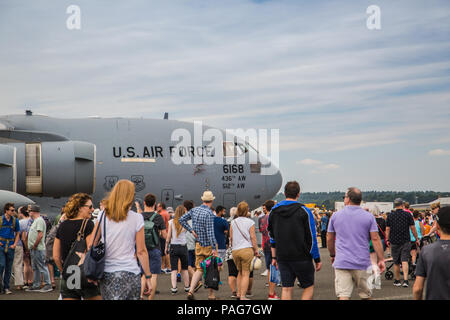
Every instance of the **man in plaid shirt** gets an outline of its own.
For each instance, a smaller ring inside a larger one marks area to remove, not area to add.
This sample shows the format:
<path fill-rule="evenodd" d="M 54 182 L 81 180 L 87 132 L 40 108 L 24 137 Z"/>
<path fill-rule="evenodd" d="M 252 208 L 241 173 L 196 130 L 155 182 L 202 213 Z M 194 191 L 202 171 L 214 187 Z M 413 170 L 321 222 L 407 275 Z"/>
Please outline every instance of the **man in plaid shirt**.
<path fill-rule="evenodd" d="M 215 198 L 211 191 L 204 191 L 202 198 L 203 203 L 201 206 L 193 208 L 179 219 L 179 223 L 189 232 L 193 234 L 196 239 L 196 245 L 195 249 L 196 261 L 195 260 L 196 271 L 192 278 L 190 289 L 187 296 L 188 300 L 195 300 L 193 293 L 197 287 L 197 285 L 201 278 L 203 273 L 200 263 L 202 262 L 212 255 L 217 257 L 217 244 L 214 233 L 214 215 L 211 209 L 213 201 Z M 209 289 L 208 300 L 216 300 L 213 289 Z M 192 219 L 192 228 L 189 226 L 188 221 Z"/>

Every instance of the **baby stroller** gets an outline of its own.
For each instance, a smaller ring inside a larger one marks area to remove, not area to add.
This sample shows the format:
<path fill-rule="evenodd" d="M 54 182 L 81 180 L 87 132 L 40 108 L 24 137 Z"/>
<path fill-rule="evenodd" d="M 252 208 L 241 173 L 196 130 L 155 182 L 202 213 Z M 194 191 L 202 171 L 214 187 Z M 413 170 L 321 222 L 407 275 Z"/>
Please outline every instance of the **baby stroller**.
<path fill-rule="evenodd" d="M 425 236 L 421 239 L 420 247 L 421 249 L 424 245 L 425 246 L 434 242 L 432 237 L 430 236 Z"/>
<path fill-rule="evenodd" d="M 432 238 L 430 236 L 426 236 L 421 239 L 416 257 L 416 262 L 417 264 L 417 262 L 419 258 L 420 250 L 425 246 L 433 242 Z M 412 263 L 412 259 L 410 255 L 410 258 L 408 262 L 408 273 L 409 277 L 413 280 L 415 280 L 416 276 L 416 264 L 413 264 Z M 395 274 L 391 271 L 390 271 L 394 264 L 392 258 L 388 260 L 385 261 L 390 263 L 389 267 L 386 263 L 386 267 L 385 278 L 388 280 L 392 280 L 394 275 Z M 401 264 L 400 266 L 400 272 L 403 276 L 403 272 Z"/>
<path fill-rule="evenodd" d="M 385 259 L 386 265 L 385 276 L 386 280 L 392 280 L 394 276 L 394 272 L 390 270 L 393 268 L 394 264 L 393 260 L 394 259 L 390 258 L 386 260 Z M 415 265 L 412 264 L 412 263 L 411 255 L 408 262 L 408 274 L 412 281 L 413 280 L 415 279 Z M 400 275 L 403 276 L 402 264 L 400 264 Z"/>
<path fill-rule="evenodd" d="M 394 276 L 394 272 L 390 270 L 393 268 L 394 264 L 393 259 L 391 258 L 386 260 L 385 259 L 386 264 L 385 277 L 386 280 L 392 280 Z M 409 277 L 413 280 L 415 279 L 415 265 L 412 264 L 411 257 L 408 262 L 408 273 Z M 402 265 L 400 265 L 400 274 L 403 275 Z"/>

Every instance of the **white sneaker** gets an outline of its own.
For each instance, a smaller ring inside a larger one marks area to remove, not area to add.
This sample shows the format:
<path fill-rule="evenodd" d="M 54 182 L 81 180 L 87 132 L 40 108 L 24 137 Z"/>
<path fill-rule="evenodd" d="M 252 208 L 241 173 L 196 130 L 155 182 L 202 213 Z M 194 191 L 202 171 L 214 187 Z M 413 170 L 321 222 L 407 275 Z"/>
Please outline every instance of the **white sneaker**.
<path fill-rule="evenodd" d="M 12 291 L 8 290 L 10 289 L 5 289 L 5 294 L 12 294 Z"/>
<path fill-rule="evenodd" d="M 261 273 L 261 276 L 267 276 L 268 274 L 268 270 L 266 269 L 265 271 Z"/>

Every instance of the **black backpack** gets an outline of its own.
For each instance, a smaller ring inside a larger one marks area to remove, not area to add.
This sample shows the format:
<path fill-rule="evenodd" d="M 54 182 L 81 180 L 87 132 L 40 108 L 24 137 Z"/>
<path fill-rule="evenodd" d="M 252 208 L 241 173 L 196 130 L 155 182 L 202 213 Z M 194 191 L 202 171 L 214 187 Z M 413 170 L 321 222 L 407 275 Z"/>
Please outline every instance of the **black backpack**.
<path fill-rule="evenodd" d="M 212 256 L 212 257 L 208 258 L 211 262 L 206 267 L 204 273 L 204 284 L 205 288 L 213 289 L 214 290 L 218 290 L 219 288 L 220 280 L 220 276 L 218 268 L 217 258 Z M 205 262 L 206 264 L 206 259 Z"/>
<path fill-rule="evenodd" d="M 157 230 L 156 226 L 153 220 L 156 218 L 157 214 L 156 212 L 149 218 L 144 218 L 144 226 L 145 242 L 147 249 L 153 249 L 159 247 L 159 242 L 160 242 L 159 238 L 159 234 Z"/>

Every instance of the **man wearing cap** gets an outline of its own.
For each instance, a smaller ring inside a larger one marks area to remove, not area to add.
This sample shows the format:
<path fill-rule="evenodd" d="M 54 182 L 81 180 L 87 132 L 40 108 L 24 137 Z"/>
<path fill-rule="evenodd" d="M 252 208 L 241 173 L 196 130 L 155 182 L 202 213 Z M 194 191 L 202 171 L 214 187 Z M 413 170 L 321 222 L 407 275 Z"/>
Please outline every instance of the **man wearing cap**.
<path fill-rule="evenodd" d="M 29 209 L 33 222 L 28 233 L 28 247 L 30 251 L 32 268 L 33 269 L 34 279 L 32 287 L 26 290 L 27 291 L 49 292 L 53 290 L 50 279 L 49 271 L 45 262 L 46 253 L 45 250 L 45 246 L 46 224 L 44 220 L 40 215 L 40 207 L 37 205 L 31 205 Z M 45 286 L 40 290 L 41 279 L 41 275 L 43 275 Z"/>
<path fill-rule="evenodd" d="M 406 288 L 409 287 L 408 276 L 408 263 L 410 258 L 411 240 L 409 231 L 411 230 L 416 240 L 418 237 L 417 232 L 412 215 L 404 210 L 404 201 L 399 198 L 394 200 L 395 210 L 388 215 L 386 222 L 386 233 L 387 245 L 391 247 L 391 253 L 394 264 L 394 286 L 398 287 L 402 286 Z M 404 280 L 402 285 L 400 282 L 400 264 L 402 265 L 403 274 Z M 419 246 L 419 241 L 416 241 L 417 246 Z"/>
<path fill-rule="evenodd" d="M 217 243 L 214 232 L 214 215 L 211 209 L 213 201 L 215 198 L 211 191 L 205 191 L 200 199 L 204 202 L 201 206 L 193 208 L 179 219 L 179 223 L 189 232 L 193 234 L 197 241 L 195 249 L 196 261 L 195 260 L 196 271 L 193 276 L 187 298 L 194 301 L 194 297 L 193 293 L 203 273 L 200 263 L 212 255 L 217 257 Z M 212 300 L 216 300 L 213 289 L 209 289 L 208 299 Z M 192 228 L 187 222 L 192 219 Z"/>
<path fill-rule="evenodd" d="M 10 294 L 13 293 L 9 290 L 10 284 L 10 280 L 16 247 L 19 239 L 20 227 L 19 220 L 14 217 L 15 209 L 13 203 L 6 203 L 4 207 L 4 215 L 0 219 L 0 284 L 3 283 L 2 293 Z"/>
<path fill-rule="evenodd" d="M 413 289 L 413 296 L 415 300 L 422 300 L 425 281 L 427 282 L 425 300 L 450 300 L 450 271 L 449 267 L 450 261 L 450 207 L 444 207 L 439 209 L 436 219 L 437 221 L 437 229 L 440 231 L 441 237 L 438 241 L 426 246 L 421 250 L 416 270 L 416 278 Z"/>

